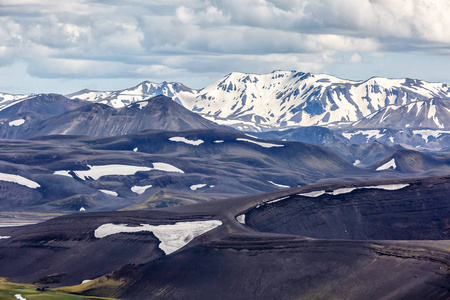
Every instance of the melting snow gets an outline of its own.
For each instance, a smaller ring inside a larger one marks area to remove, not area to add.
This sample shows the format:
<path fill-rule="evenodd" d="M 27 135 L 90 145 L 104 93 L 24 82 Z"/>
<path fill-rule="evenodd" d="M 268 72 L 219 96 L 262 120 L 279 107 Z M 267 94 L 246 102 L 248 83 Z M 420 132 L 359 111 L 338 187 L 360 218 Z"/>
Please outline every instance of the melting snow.
<path fill-rule="evenodd" d="M 193 192 L 194 191 L 201 188 L 205 187 L 207 184 L 198 184 L 190 186 L 190 188 Z"/>
<path fill-rule="evenodd" d="M 152 185 L 147 185 L 145 186 L 135 186 L 131 187 L 131 191 L 140 195 L 142 194 L 148 189 L 152 187 Z"/>
<path fill-rule="evenodd" d="M 71 171 L 65 170 L 59 170 L 61 171 L 56 171 L 52 174 L 57 175 L 58 175 L 70 177 L 72 178 L 72 176 L 68 173 Z"/>
<path fill-rule="evenodd" d="M 289 198 L 291 196 L 286 196 L 288 197 L 285 197 L 273 200 L 267 202 L 265 203 L 270 204 L 278 202 Z"/>
<path fill-rule="evenodd" d="M 15 294 L 15 298 L 19 300 L 25 300 L 27 299 L 21 296 L 23 295 L 19 294 Z"/>
<path fill-rule="evenodd" d="M 39 184 L 24 177 L 17 175 L 2 173 L 0 173 L 0 181 L 4 181 L 16 183 L 27 187 L 33 189 L 39 188 L 40 186 Z"/>
<path fill-rule="evenodd" d="M 102 238 L 111 235 L 121 233 L 130 233 L 146 231 L 152 232 L 160 241 L 159 248 L 164 251 L 166 255 L 174 252 L 186 245 L 196 237 L 201 235 L 223 224 L 218 220 L 208 220 L 206 221 L 178 222 L 174 224 L 166 225 L 157 225 L 141 224 L 140 226 L 132 227 L 128 227 L 127 224 L 114 224 L 110 223 L 99 226 L 94 233 L 96 238 Z"/>
<path fill-rule="evenodd" d="M 183 173 L 185 172 L 181 170 L 172 165 L 165 163 L 151 163 L 153 164 L 153 168 L 154 170 L 158 170 L 162 171 L 171 172 Z"/>
<path fill-rule="evenodd" d="M 11 236 L 0 236 L 0 239 L 6 239 L 11 238 Z"/>
<path fill-rule="evenodd" d="M 138 147 L 137 147 L 132 150 L 135 152 L 139 151 L 138 150 Z"/>
<path fill-rule="evenodd" d="M 89 279 L 85 280 L 84 280 L 80 283 L 82 284 L 87 283 L 93 281 Z"/>
<path fill-rule="evenodd" d="M 280 147 L 284 147 L 284 145 L 275 144 L 262 142 L 256 141 L 251 140 L 243 138 L 238 138 L 235 140 L 239 141 L 243 141 L 256 144 L 260 146 L 265 148 Z"/>
<path fill-rule="evenodd" d="M 83 207 L 82 207 L 78 210 L 81 212 L 85 211 L 87 210 Z"/>
<path fill-rule="evenodd" d="M 274 181 L 267 181 L 270 183 L 276 186 L 283 188 L 290 188 L 290 186 L 278 184 L 273 182 Z"/>
<path fill-rule="evenodd" d="M 127 165 L 121 165 L 117 164 L 107 165 L 94 166 L 88 165 L 91 170 L 79 171 L 73 171 L 78 177 L 84 180 L 92 179 L 96 180 L 103 176 L 110 175 L 133 175 L 140 171 L 146 171 L 157 170 L 169 172 L 173 172 L 184 173 L 183 171 L 169 164 L 165 163 L 161 163 L 155 162 L 153 164 L 153 168 L 147 167 Z M 69 170 L 63 170 L 59 171 L 55 171 L 54 174 L 60 175 L 69 176 Z"/>
<path fill-rule="evenodd" d="M 393 157 L 391 160 L 384 164 L 380 166 L 375 170 L 378 171 L 390 169 L 396 169 L 397 167 L 395 161 L 395 160 Z"/>
<path fill-rule="evenodd" d="M 408 184 L 390 184 L 388 185 L 366 186 L 357 187 L 341 188 L 335 190 L 331 192 L 327 192 L 323 190 L 306 193 L 298 194 L 298 196 L 313 197 L 318 197 L 325 194 L 336 195 L 348 193 L 358 189 L 375 189 L 394 190 L 398 190 L 406 187 L 410 185 Z"/>
<path fill-rule="evenodd" d="M 225 141 L 223 140 L 218 140 L 214 141 L 214 143 L 222 143 Z"/>
<path fill-rule="evenodd" d="M 100 192 L 110 195 L 117 197 L 118 195 L 118 193 L 114 191 L 106 190 L 101 189 L 100 191 L 99 189 Z"/>
<path fill-rule="evenodd" d="M 313 197 L 318 197 L 326 193 L 324 190 L 319 190 L 321 191 L 313 191 L 311 192 L 298 194 L 298 196 Z"/>
<path fill-rule="evenodd" d="M 245 225 L 246 224 L 245 221 L 245 214 L 240 214 L 242 215 L 238 215 L 236 218 L 236 220 L 240 223 Z"/>
<path fill-rule="evenodd" d="M 361 161 L 357 159 L 358 160 L 354 160 L 356 161 L 352 164 L 355 166 L 359 165 L 361 162 Z"/>
<path fill-rule="evenodd" d="M 138 102 L 137 104 L 139 105 L 139 109 L 142 109 L 148 105 L 150 103 L 148 101 L 144 101 L 142 102 Z"/>
<path fill-rule="evenodd" d="M 188 144 L 197 146 L 203 143 L 204 143 L 204 141 L 200 139 L 196 140 L 191 140 L 187 139 L 184 137 L 172 137 L 168 140 L 175 142 L 182 142 Z"/>
<path fill-rule="evenodd" d="M 20 126 L 24 124 L 25 123 L 25 119 L 17 119 L 19 120 L 15 120 L 8 123 L 10 127 L 16 126 Z"/>

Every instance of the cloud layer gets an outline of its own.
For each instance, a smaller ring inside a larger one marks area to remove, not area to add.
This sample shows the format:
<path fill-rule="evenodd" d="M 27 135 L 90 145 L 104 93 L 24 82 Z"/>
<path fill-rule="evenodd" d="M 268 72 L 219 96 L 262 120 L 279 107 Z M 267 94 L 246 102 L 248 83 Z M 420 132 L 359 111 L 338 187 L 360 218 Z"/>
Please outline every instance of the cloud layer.
<path fill-rule="evenodd" d="M 166 79 L 209 74 L 223 74 L 233 71 L 260 73 L 278 69 L 296 69 L 314 72 L 322 72 L 337 64 L 360 64 L 371 59 L 378 59 L 390 53 L 414 52 L 426 55 L 448 55 L 450 47 L 450 20 L 445 13 L 450 11 L 450 2 L 446 0 L 231 0 L 224 1 L 204 0 L 183 0 L 148 1 L 140 0 L 118 1 L 72 0 L 61 1 L 13 0 L 2 0 L 0 6 L 0 68 L 17 63 L 26 64 L 28 74 L 40 78 L 145 78 Z"/>

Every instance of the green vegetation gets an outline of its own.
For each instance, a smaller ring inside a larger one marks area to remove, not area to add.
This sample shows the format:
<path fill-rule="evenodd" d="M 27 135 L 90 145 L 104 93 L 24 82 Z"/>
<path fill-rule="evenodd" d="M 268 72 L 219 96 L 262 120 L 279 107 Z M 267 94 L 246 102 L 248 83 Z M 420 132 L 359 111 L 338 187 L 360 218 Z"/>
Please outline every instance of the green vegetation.
<path fill-rule="evenodd" d="M 5 278 L 0 278 L 0 299 L 16 299 L 15 295 L 19 294 L 20 295 L 28 300 L 33 299 L 40 299 L 44 300 L 49 299 L 68 300 L 83 299 L 112 299 L 114 298 L 109 298 L 86 296 L 74 295 L 69 293 L 63 289 L 57 289 L 45 291 L 37 291 L 35 285 L 29 284 L 20 284 L 8 282 Z"/>

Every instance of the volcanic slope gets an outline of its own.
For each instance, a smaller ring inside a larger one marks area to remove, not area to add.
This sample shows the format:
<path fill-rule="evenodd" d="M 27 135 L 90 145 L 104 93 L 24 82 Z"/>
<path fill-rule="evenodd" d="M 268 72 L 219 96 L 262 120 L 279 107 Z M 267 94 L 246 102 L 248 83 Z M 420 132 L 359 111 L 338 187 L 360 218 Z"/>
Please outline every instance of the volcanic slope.
<path fill-rule="evenodd" d="M 136 132 L 148 129 L 173 130 L 175 131 L 193 129 L 216 128 L 224 128 L 184 108 L 169 98 L 164 96 L 158 96 L 147 100 L 135 103 L 123 108 L 118 109 L 102 104 L 90 104 L 44 120 L 38 120 L 25 126 L 19 126 L 23 124 L 15 126 L 4 124 L 0 128 L 0 132 L 4 138 L 10 138 L 23 139 L 38 136 L 59 134 L 72 135 L 107 136 L 113 136 Z M 21 105 L 22 102 L 16 105 Z"/>
<path fill-rule="evenodd" d="M 0 228 L 0 275 L 14 282 L 35 283 L 52 287 L 74 285 L 63 289 L 85 295 L 106 296 L 128 299 L 324 299 L 447 299 L 450 295 L 449 265 L 450 261 L 449 222 L 450 205 L 447 199 L 450 187 L 450 177 L 307 186 L 254 196 L 249 196 L 180 207 L 146 211 L 85 213 L 57 218 L 37 225 L 11 228 Z M 86 279 L 93 280 L 78 285 Z M 192 232 L 191 238 L 185 239 Z"/>
<path fill-rule="evenodd" d="M 194 199 L 202 201 L 239 195 L 266 192 L 324 180 L 360 180 L 384 175 L 356 168 L 324 148 L 298 142 L 288 142 L 261 140 L 229 130 L 204 129 L 183 132 L 147 131 L 123 136 L 100 138 L 73 136 L 48 136 L 27 140 L 2 140 L 0 148 L 0 206 L 3 211 L 14 209 L 33 211 L 73 211 L 81 209 L 94 210 L 118 209 L 144 202 L 160 190 L 165 190 L 164 199 L 149 206 L 164 206 L 171 205 L 184 203 L 185 197 L 167 197 L 172 192 L 198 195 Z"/>

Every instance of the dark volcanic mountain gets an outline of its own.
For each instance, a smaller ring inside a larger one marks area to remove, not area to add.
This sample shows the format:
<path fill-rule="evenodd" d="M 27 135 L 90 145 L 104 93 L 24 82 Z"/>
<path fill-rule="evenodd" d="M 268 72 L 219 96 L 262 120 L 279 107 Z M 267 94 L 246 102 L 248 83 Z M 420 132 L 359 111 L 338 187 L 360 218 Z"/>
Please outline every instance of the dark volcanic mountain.
<path fill-rule="evenodd" d="M 75 109 L 91 103 L 86 101 L 82 101 L 78 99 L 70 99 L 58 94 L 40 94 L 38 95 L 19 102 L 0 111 L 0 121 L 4 120 L 18 117 L 27 113 L 34 113 L 43 117 L 56 116 Z"/>
<path fill-rule="evenodd" d="M 0 133 L 3 138 L 8 138 L 23 139 L 38 136 L 58 134 L 73 135 L 106 136 L 113 136 L 136 132 L 148 129 L 170 130 L 174 131 L 194 129 L 217 128 L 224 128 L 193 113 L 176 103 L 170 98 L 163 96 L 158 96 L 148 100 L 134 103 L 126 107 L 117 109 L 104 104 L 90 104 L 45 120 L 36 120 L 41 118 L 35 118 L 35 122 L 26 122 L 12 126 L 5 123 L 0 128 Z"/>
<path fill-rule="evenodd" d="M 77 294 L 125 299 L 298 299 L 447 299 L 450 295 L 449 266 L 450 262 L 449 220 L 450 206 L 448 199 L 450 177 L 416 179 L 302 187 L 267 194 L 215 201 L 203 204 L 147 211 L 86 213 L 60 217 L 37 225 L 12 228 L 0 228 L 0 275 L 14 281 L 53 287 L 75 285 L 62 289 Z"/>

